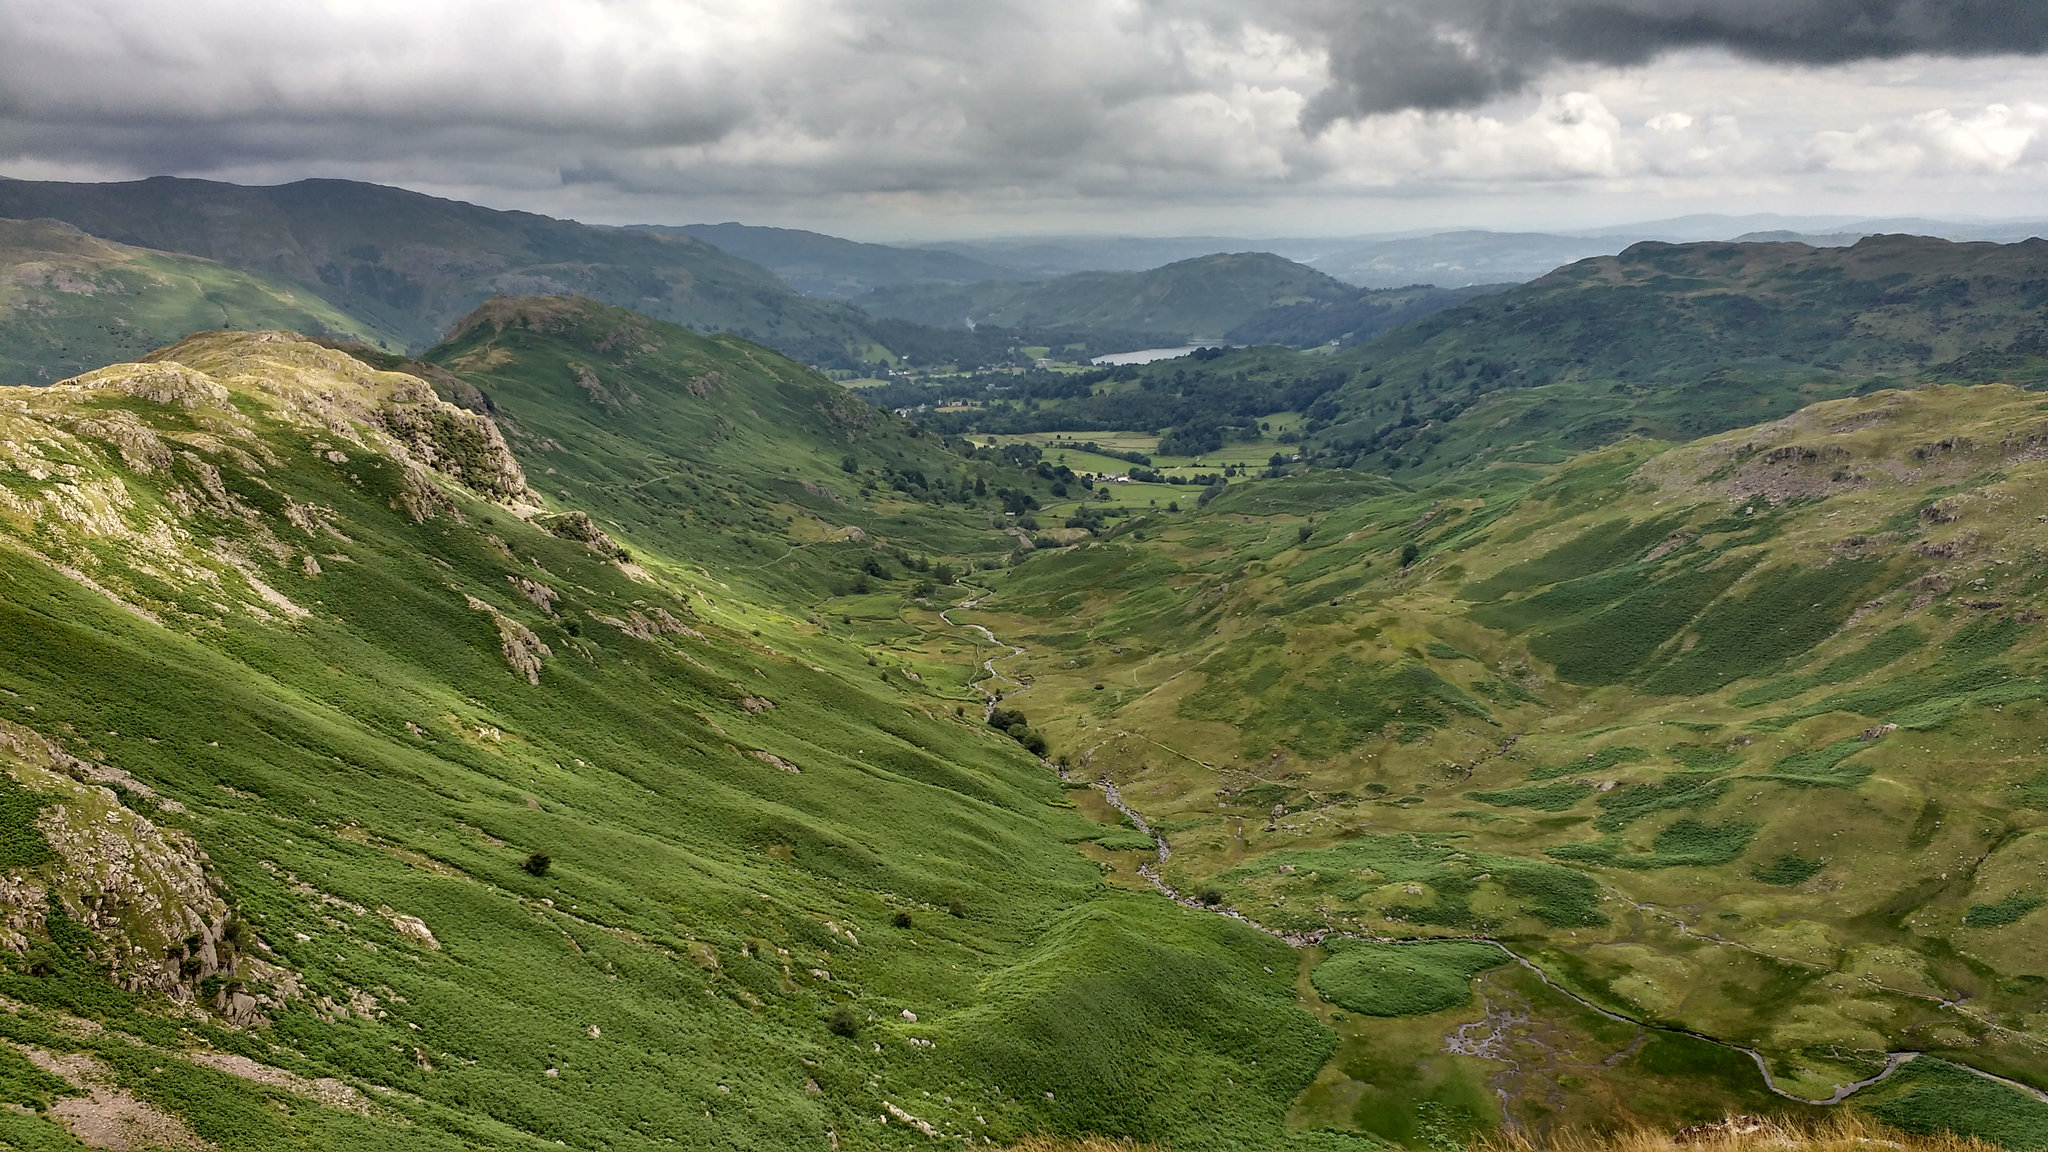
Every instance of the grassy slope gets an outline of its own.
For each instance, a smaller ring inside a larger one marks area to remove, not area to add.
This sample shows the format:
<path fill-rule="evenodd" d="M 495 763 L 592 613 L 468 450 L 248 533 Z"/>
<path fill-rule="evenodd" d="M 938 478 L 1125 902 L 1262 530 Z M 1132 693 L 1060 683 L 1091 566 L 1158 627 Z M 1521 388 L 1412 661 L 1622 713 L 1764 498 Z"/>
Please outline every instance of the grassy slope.
<path fill-rule="evenodd" d="M 2048 405 L 2004 386 L 1882 393 L 1813 407 L 1783 421 L 1678 448 L 1632 441 L 1554 471 L 1488 468 L 1421 490 L 1327 472 L 1229 490 L 1201 516 L 1154 518 L 1123 538 L 1030 559 L 980 617 L 1027 646 L 1031 687 L 1015 699 L 1079 768 L 1113 777 L 1175 845 L 1167 875 L 1279 929 L 1505 937 L 1579 995 L 1639 1020 L 1666 1021 L 1765 1049 L 1783 1086 L 1816 1097 L 1870 1070 L 1874 1051 L 1920 1049 L 2040 1084 L 2048 1075 L 2039 1035 L 2048 973 L 2026 941 L 2038 932 L 2048 833 L 2039 764 L 2048 687 L 2041 644 L 2041 455 Z M 1682 1113 L 1725 1091 L 1756 1091 L 1743 1056 L 1667 1053 L 1536 987 L 1501 987 L 1482 1007 L 1534 1015 L 1557 1034 L 1519 1033 L 1551 1071 L 1509 1085 L 1523 1120 Z M 1408 1021 L 1334 1020 L 1347 1045 L 1296 1116 L 1415 1140 L 1431 1099 L 1477 1120 L 1497 1065 L 1453 1061 L 1391 1103 L 1366 1088 L 1420 1028 L 1422 1054 L 1484 1009 L 1479 1005 Z M 1978 1081 L 2003 1107 L 2020 1098 Z"/>
<path fill-rule="evenodd" d="M 1000 558 L 1012 542 L 989 527 L 994 498 L 960 500 L 977 478 L 988 488 L 1031 488 L 1049 499 L 1041 479 L 990 462 L 966 459 L 932 435 L 876 410 L 796 363 L 730 336 L 702 336 L 618 310 L 561 298 L 494 303 L 460 326 L 427 358 L 483 389 L 542 486 L 677 560 L 721 566 L 731 579 L 771 585 L 787 601 L 801 603 L 848 584 L 880 544 L 917 555 Z M 914 473 L 925 482 L 902 490 L 895 481 Z"/>
<path fill-rule="evenodd" d="M 374 342 L 398 338 L 339 311 L 312 292 L 267 275 L 237 271 L 206 261 L 101 241 L 55 221 L 0 221 L 0 382 L 14 384 L 46 383 L 117 360 L 135 357 L 202 329 L 290 329 Z"/>
<path fill-rule="evenodd" d="M 1199 1147 L 1269 1139 L 1332 1045 L 1328 1031 L 1296 1004 L 1285 947 L 1241 927 L 1107 888 L 1070 843 L 1100 835 L 1042 766 L 953 707 L 961 691 L 876 672 L 873 647 L 839 639 L 705 577 L 679 535 L 622 533 L 638 564 L 617 564 L 441 477 L 424 488 L 418 460 L 376 430 L 394 409 L 434 412 L 405 382 L 308 343 L 209 335 L 162 356 L 208 376 L 174 396 L 142 385 L 164 368 L 113 368 L 73 387 L 12 394 L 4 434 L 0 713 L 148 786 L 122 793 L 148 817 L 199 839 L 218 883 L 291 981 L 244 972 L 270 1023 L 250 1030 L 109 988 L 71 928 L 0 962 L 1 1035 L 14 1044 L 94 1055 L 111 1079 L 222 1148 L 656 1146 L 894 1147 L 924 1144 L 890 1105 L 951 1134 L 1091 1129 Z M 647 359 L 723 373 L 728 403 L 780 417 L 804 384 L 748 348 L 660 331 Z M 357 1086 L 372 1100 L 367 1118 L 192 1064 L 202 1047 Z M 30 1107 L 50 1107 L 62 1085 L 0 1063 L 0 1086 Z M 629 381 L 595 366 L 615 395 L 629 384 L 651 410 L 671 378 L 645 364 Z M 522 629 L 548 649 L 531 684 L 500 653 Z M 7 1114 L 7 1140 L 61 1145 L 49 1121 Z M 561 347 L 533 349 L 502 328 L 478 340 L 543 363 Z M 547 405 L 507 396 L 531 437 Z M 423 919 L 438 948 L 400 934 L 399 913 Z M 825 1018 L 844 1005 L 859 1036 L 833 1035 Z M 519 867 L 536 850 L 554 858 L 544 879 Z M 555 592 L 548 605 L 521 596 L 521 579 Z M 691 631 L 652 629 L 661 609 Z"/>
<path fill-rule="evenodd" d="M 396 386 L 311 347 L 214 336 L 171 354 L 226 383 L 232 397 L 189 409 L 102 389 L 28 393 L 7 444 L 10 556 L 1 714 L 132 773 L 188 812 L 131 802 L 204 844 L 230 897 L 309 988 L 251 1034 L 166 1013 L 163 1001 L 113 994 L 65 930 L 6 970 L 14 1042 L 95 1053 L 124 1082 L 225 1146 L 569 1143 L 920 1144 L 890 1104 L 951 1132 L 1104 1131 L 1192 1146 L 1343 1146 L 1345 1132 L 1434 1146 L 1486 1128 L 1503 1092 L 1520 1120 L 1542 1125 L 1707 1119 L 1728 1110 L 1782 1110 L 1740 1052 L 1606 1018 L 1527 972 L 1463 953 L 1429 965 L 1427 996 L 1336 946 L 1300 949 L 1145 895 L 1135 842 L 1093 793 L 1062 790 L 1012 744 L 971 721 L 968 668 L 990 653 L 910 594 L 907 559 L 993 560 L 1009 548 L 995 491 L 1048 485 L 874 415 L 777 356 L 576 301 L 486 307 L 418 367 L 446 396 L 502 416 L 535 484 L 558 508 L 587 507 L 634 555 L 621 566 L 465 492 L 422 523 L 398 453 L 365 429 L 375 405 L 307 422 L 273 392 L 295 380 L 332 399 Z M 1684 448 L 1634 441 L 1555 468 L 1470 469 L 1425 490 L 1336 471 L 1232 486 L 1201 513 L 1141 515 L 1110 538 L 976 575 L 999 589 L 982 620 L 1031 647 L 1013 700 L 1071 764 L 1114 777 L 1176 845 L 1167 877 L 1277 928 L 1500 936 L 1592 1004 L 1761 1047 L 1783 1086 L 1813 1096 L 1874 1070 L 1877 1051 L 1908 1047 L 2039 1083 L 2043 972 L 2026 944 L 2044 912 L 2036 516 L 2048 411 L 2021 392 L 1992 388 L 1879 394 Z M 1927 1059 L 1860 1100 L 1897 1124 L 1975 1130 L 2022 1149 L 2048 1129 L 2025 1099 Z M 371 1090 L 384 1119 L 363 1120 L 188 1065 L 200 1043 Z M 550 646 L 535 686 L 506 667 L 504 618 Z M 0 1061 L 0 1091 L 46 1107 L 59 1087 Z M 442 948 L 414 947 L 376 908 L 422 916 Z M 1513 1063 L 1444 1049 L 1458 1035 L 1498 1035 Z M 169 435 L 184 455 L 154 460 L 122 414 Z M 296 526 L 284 496 L 329 514 L 344 539 Z M 145 625 L 56 564 L 173 622 Z M 313 612 L 288 625 L 248 572 Z M 11 1140 L 50 1139 L 45 1122 L 6 1116 Z M 518 596 L 515 574 L 558 593 L 550 610 Z M 544 881 L 517 868 L 536 849 L 557 860 Z M 58 1009 L 113 1025 L 96 1038 L 66 1024 Z M 859 1040 L 823 1027 L 844 1002 Z M 659 607 L 703 635 L 657 630 Z M 336 1020 L 354 993 L 377 1006 Z"/>

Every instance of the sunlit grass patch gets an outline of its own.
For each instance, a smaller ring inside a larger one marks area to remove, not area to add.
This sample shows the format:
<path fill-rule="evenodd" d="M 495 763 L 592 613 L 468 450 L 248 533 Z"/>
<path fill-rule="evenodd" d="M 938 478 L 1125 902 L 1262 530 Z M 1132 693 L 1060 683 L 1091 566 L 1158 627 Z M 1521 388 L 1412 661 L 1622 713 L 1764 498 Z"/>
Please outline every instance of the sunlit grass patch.
<path fill-rule="evenodd" d="M 1388 944 L 1341 940 L 1329 944 L 1330 956 L 1316 967 L 1311 977 L 1318 992 L 1330 1002 L 1368 1015 L 1392 1017 L 1429 1014 L 1466 1003 L 1471 998 L 1470 980 L 1480 972 L 1512 962 L 1504 952 L 1491 945 L 1467 942 Z"/>

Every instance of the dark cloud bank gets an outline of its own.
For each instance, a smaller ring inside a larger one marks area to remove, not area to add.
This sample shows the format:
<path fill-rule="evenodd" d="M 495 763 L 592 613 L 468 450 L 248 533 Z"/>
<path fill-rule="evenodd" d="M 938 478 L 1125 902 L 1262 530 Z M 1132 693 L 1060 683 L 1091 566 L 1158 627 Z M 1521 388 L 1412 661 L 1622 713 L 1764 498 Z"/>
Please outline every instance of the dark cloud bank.
<path fill-rule="evenodd" d="M 836 196 L 858 217 L 868 195 L 1002 213 L 1065 201 L 1139 211 L 1233 200 L 1249 205 L 1359 167 L 1357 186 L 1428 196 L 1431 158 L 1448 154 L 1495 190 L 1524 193 L 1516 148 L 1529 153 L 1527 180 L 1614 167 L 1580 157 L 1559 167 L 1511 114 L 1465 149 L 1455 117 L 1420 117 L 1353 147 L 1325 128 L 1386 113 L 1465 110 L 1536 88 L 1561 67 L 1642 65 L 1688 49 L 1722 49 L 1769 66 L 1824 66 L 1917 55 L 1956 57 L 2048 54 L 2048 0 L 1040 0 L 988 4 L 946 0 L 520 0 L 444 0 L 410 9 L 389 0 L 341 6 L 304 0 L 63 0 L 0 0 L 0 175 L 115 177 L 169 173 L 269 183 L 310 175 L 351 176 L 529 207 L 621 218 L 714 201 L 741 212 L 768 204 L 804 214 Z M 1976 131 L 1974 115 L 2048 137 L 2030 92 L 1990 87 L 1947 123 Z M 1742 131 L 1764 140 L 1784 106 L 1745 111 Z M 1698 134 L 1742 135 L 1702 112 Z M 1582 153 L 1600 141 L 1565 140 L 1555 146 Z M 1857 121 L 1807 126 L 1857 131 Z"/>
<path fill-rule="evenodd" d="M 1414 108 L 1441 109 L 1470 106 L 1526 87 L 1549 68 L 1562 63 L 1637 65 L 1679 48 L 1718 47 L 1771 63 L 1823 65 L 1924 54 L 1960 56 L 2040 53 L 2048 49 L 2048 4 L 2037 0 L 1376 0 L 1323 3 L 1310 0 L 1292 11 L 1293 18 L 1323 36 L 1330 47 L 1333 82 L 1306 114 L 1314 127 L 1342 118 Z"/>

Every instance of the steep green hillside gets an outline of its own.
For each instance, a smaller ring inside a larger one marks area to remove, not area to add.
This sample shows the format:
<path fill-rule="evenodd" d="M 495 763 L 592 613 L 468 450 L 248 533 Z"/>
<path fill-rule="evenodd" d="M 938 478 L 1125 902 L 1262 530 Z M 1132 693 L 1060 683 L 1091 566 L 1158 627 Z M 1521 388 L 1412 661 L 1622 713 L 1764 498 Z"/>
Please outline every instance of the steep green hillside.
<path fill-rule="evenodd" d="M 2005 1134 L 2014 1148 L 2048 1143 L 2048 1106 L 1962 1068 L 2048 1085 L 2048 971 L 2036 946 L 2048 902 L 2048 631 L 2047 402 L 2005 385 L 1878 392 L 1680 447 L 1633 440 L 1548 471 L 1495 466 L 1421 489 L 1331 471 L 1228 488 L 1199 514 L 1142 517 L 1114 536 L 1031 557 L 972 618 L 1027 648 L 1006 706 L 1025 710 L 1077 775 L 1114 781 L 1124 802 L 1164 834 L 1172 853 L 1103 852 L 1125 884 L 1158 874 L 1193 904 L 1215 904 L 1310 944 L 1314 988 L 1344 1043 L 1294 1110 L 1294 1123 L 1364 1131 L 1416 1144 L 1500 1121 L 1546 1124 L 1773 1106 L 1742 1046 L 1757 1050 L 1783 1093 L 1823 1101 L 1894 1066 L 1895 1074 L 1849 1098 L 1882 1116 Z M 1464 947 L 1354 943 L 1346 938 L 1498 940 L 1544 975 Z"/>
<path fill-rule="evenodd" d="M 1080 273 L 1037 284 L 986 283 L 962 287 L 916 285 L 876 290 L 856 299 L 862 308 L 875 314 L 943 328 L 970 323 L 1008 328 L 1118 329 L 1178 333 L 1186 338 L 1217 340 L 1267 309 L 1305 303 L 1332 303 L 1352 299 L 1358 292 L 1308 267 L 1265 253 L 1247 252 L 1204 256 L 1134 273 Z"/>
<path fill-rule="evenodd" d="M 806 601 L 892 578 L 920 579 L 918 566 L 937 556 L 995 565 L 1014 547 L 1005 512 L 1027 512 L 1067 492 L 1057 471 L 1019 469 L 1019 458 L 942 438 L 877 410 L 801 365 L 730 335 L 706 336 L 588 301 L 556 297 L 493 301 L 466 319 L 426 355 L 450 397 L 493 412 L 544 491 L 596 514 L 607 527 L 672 556 L 728 569 L 728 578 L 766 586 L 779 598 Z"/>
<path fill-rule="evenodd" d="M 56 221 L 0 221 L 0 384 L 44 383 L 155 349 L 197 330 L 284 328 L 385 343 L 396 339 L 341 312 L 311 292 L 263 275 L 235 271 L 211 262 L 105 242 Z"/>
<path fill-rule="evenodd" d="M 1633 434 L 1685 439 L 1782 416 L 1808 402 L 1873 389 L 1935 381 L 2033 382 L 2048 378 L 2041 310 L 2048 302 L 2048 240 L 2007 245 L 1963 244 L 1910 236 L 1872 236 L 1846 248 L 1813 249 L 1801 244 L 1639 244 L 1616 256 L 1582 261 L 1520 288 L 1484 298 L 1391 333 L 1344 360 L 1352 380 L 1336 397 L 1320 442 L 1339 460 L 1366 460 L 1379 471 L 1436 470 L 1475 458 L 1546 460 Z"/>
<path fill-rule="evenodd" d="M 412 346 L 425 346 L 485 299 L 504 294 L 580 294 L 704 331 L 734 331 L 815 362 L 857 350 L 868 341 L 858 312 L 803 298 L 762 269 L 688 236 L 597 228 L 527 213 L 498 211 L 398 189 L 340 180 L 310 180 L 273 187 L 247 187 L 207 181 L 155 178 L 131 183 L 77 184 L 0 180 L 0 217 L 56 219 L 120 243 L 191 255 L 291 282 L 378 331 L 395 333 Z"/>
<path fill-rule="evenodd" d="M 1335 1040 L 1297 1001 L 1290 950 L 1241 924 L 1111 888 L 1074 845 L 1110 835 L 1019 742 L 982 724 L 965 657 L 921 666 L 909 646 L 818 627 L 688 550 L 714 529 L 611 533 L 559 498 L 558 484 L 630 504 L 593 461 L 573 478 L 542 448 L 523 469 L 488 418 L 441 401 L 427 383 L 285 335 L 202 335 L 150 358 L 0 400 L 0 996 L 0 1144 L 72 1148 L 64 1126 L 141 1146 L 274 1148 L 923 1147 L 935 1137 L 1003 1141 L 1025 1131 L 1104 1132 L 1207 1148 L 1270 1143 Z M 555 312 L 529 301 L 480 314 L 445 352 L 499 388 L 526 450 L 547 434 L 589 438 L 640 413 L 651 444 L 693 444 L 736 477 L 667 498 L 671 517 L 728 517 L 780 467 L 822 478 L 838 464 L 804 457 L 803 444 L 838 434 L 816 384 L 765 352 L 579 306 Z M 861 442 L 898 446 L 906 463 L 926 443 L 871 415 Z M 539 381 L 551 370 L 598 410 L 580 423 Z M 601 326 L 632 343 L 581 346 Z M 435 368 L 439 388 L 487 403 Z"/>

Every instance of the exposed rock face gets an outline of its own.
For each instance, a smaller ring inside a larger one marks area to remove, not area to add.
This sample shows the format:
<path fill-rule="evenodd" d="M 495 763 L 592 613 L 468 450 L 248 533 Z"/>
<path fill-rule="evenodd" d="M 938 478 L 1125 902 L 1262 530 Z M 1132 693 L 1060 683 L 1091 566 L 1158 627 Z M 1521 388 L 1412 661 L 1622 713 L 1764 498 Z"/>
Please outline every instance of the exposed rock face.
<path fill-rule="evenodd" d="M 300 621 L 311 614 L 280 591 L 279 567 L 311 579 L 319 564 L 282 541 L 323 535 L 346 543 L 329 510 L 303 503 L 273 486 L 277 470 L 287 463 L 260 428 L 264 416 L 304 433 L 316 459 L 358 484 L 368 456 L 397 467 L 401 481 L 395 503 L 417 522 L 457 513 L 464 494 L 492 501 L 523 519 L 539 516 L 543 507 L 493 419 L 446 402 L 420 377 L 376 369 L 341 352 L 283 332 L 213 333 L 197 335 L 137 363 L 112 365 L 44 388 L 0 388 L 0 532 L 62 573 L 154 623 L 192 613 L 193 605 L 164 598 L 163 585 L 204 590 L 192 600 L 215 616 L 244 612 L 262 620 Z M 625 553 L 581 513 L 544 519 L 548 527 L 619 559 Z"/>
<path fill-rule="evenodd" d="M 589 613 L 592 618 L 637 639 L 650 641 L 664 634 L 682 635 L 700 639 L 703 635 L 659 606 L 644 606 L 632 610 L 625 619 L 593 612 Z"/>
<path fill-rule="evenodd" d="M 529 489 L 525 476 L 493 419 L 463 410 L 440 400 L 427 389 L 425 397 L 409 392 L 409 403 L 395 402 L 377 411 L 377 422 L 426 466 L 452 478 L 476 492 L 504 504 L 539 504 Z"/>
<path fill-rule="evenodd" d="M 32 825 L 49 852 L 15 852 L 15 863 L 0 876 L 0 945 L 21 953 L 45 931 L 53 906 L 90 931 L 100 941 L 100 954 L 116 982 L 130 991 L 154 991 L 188 1002 L 211 976 L 235 977 L 242 931 L 205 873 L 206 855 L 178 830 L 161 827 L 124 804 L 112 789 L 85 780 L 114 778 L 119 773 L 82 762 L 30 730 L 0 720 L 0 785 L 29 793 L 29 802 L 9 806 L 16 813 L 36 805 Z"/>
<path fill-rule="evenodd" d="M 554 655 L 549 647 L 535 634 L 523 624 L 505 615 L 488 603 L 473 596 L 465 595 L 466 602 L 472 610 L 490 614 L 498 629 L 501 642 L 501 653 L 514 672 L 525 677 L 531 685 L 539 685 L 544 658 Z"/>
<path fill-rule="evenodd" d="M 593 550 L 609 557 L 624 559 L 626 553 L 582 510 L 573 510 L 558 515 L 535 517 L 534 522 L 555 536 L 584 544 Z"/>
<path fill-rule="evenodd" d="M 441 946 L 425 922 L 417 916 L 400 913 L 386 906 L 379 906 L 378 911 L 400 936 L 430 951 L 439 951 Z"/>
<path fill-rule="evenodd" d="M 556 615 L 554 605 L 560 599 L 559 595 L 553 588 L 523 576 L 508 575 L 507 580 L 527 599 L 549 616 Z"/>

